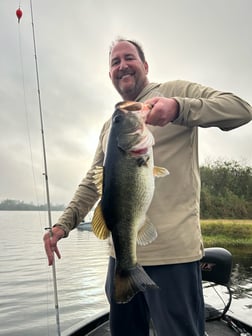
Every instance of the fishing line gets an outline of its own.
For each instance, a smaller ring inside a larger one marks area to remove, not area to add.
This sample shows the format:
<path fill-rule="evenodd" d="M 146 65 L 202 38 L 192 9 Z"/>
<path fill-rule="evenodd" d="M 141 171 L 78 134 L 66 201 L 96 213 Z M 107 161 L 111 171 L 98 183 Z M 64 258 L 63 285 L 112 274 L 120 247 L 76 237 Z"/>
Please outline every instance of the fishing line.
<path fill-rule="evenodd" d="M 21 74 L 22 79 L 23 95 L 24 112 L 25 116 L 26 128 L 26 132 L 28 143 L 30 155 L 30 158 L 32 174 L 34 190 L 35 200 L 36 198 L 36 203 L 37 207 L 39 205 L 37 189 L 37 184 L 35 172 L 33 156 L 32 147 L 30 128 L 29 117 L 27 103 L 26 87 L 25 82 L 25 74 L 23 56 L 22 42 L 20 26 L 18 24 L 18 43 L 20 60 Z M 19 23 L 22 16 L 22 12 L 20 8 L 20 1 L 19 3 L 19 7 L 17 11 L 16 10 L 16 14 L 18 18 L 18 23 Z M 42 223 L 42 220 L 40 210 L 36 213 L 38 214 L 38 218 L 41 230 L 41 232 L 43 227 Z M 49 327 L 47 322 L 47 335 L 49 335 Z M 47 298 L 47 318 L 48 316 L 48 296 Z M 47 289 L 47 294 L 48 292 L 48 287 Z"/>
<path fill-rule="evenodd" d="M 36 42 L 35 33 L 33 11 L 32 0 L 30 0 L 30 7 L 32 30 L 33 45 L 34 53 L 35 65 L 36 79 L 38 100 L 41 131 L 42 144 L 44 167 L 44 176 L 46 192 L 48 220 L 49 227 L 48 230 L 52 236 L 52 224 L 50 199 L 49 186 L 48 173 L 47 164 L 46 149 L 44 131 L 44 126 L 42 109 L 41 96 L 38 65 L 37 54 Z M 56 315 L 56 319 L 57 335 L 61 336 L 60 323 L 59 312 L 58 295 L 57 286 L 56 269 L 55 262 L 54 260 L 52 267 L 53 284 L 54 298 L 55 311 Z M 16 12 L 18 19 L 18 24 L 22 16 L 22 12 L 20 8 L 20 1 L 19 3 L 19 8 Z M 28 131 L 29 137 L 29 144 L 31 149 L 30 133 Z M 23 81 L 23 87 L 25 87 L 24 80 Z M 26 104 L 26 94 L 25 96 L 25 106 Z M 27 105 L 26 110 L 27 112 Z M 22 65 L 23 61 L 22 59 Z M 22 68 L 23 69 L 23 64 Z M 33 158 L 32 161 L 33 163 Z"/>
<path fill-rule="evenodd" d="M 38 197 L 37 188 L 37 184 L 34 166 L 33 154 L 32 150 L 31 139 L 29 116 L 27 104 L 27 99 L 25 81 L 23 56 L 21 36 L 20 27 L 18 27 L 18 32 L 19 52 L 20 58 L 21 74 L 22 78 L 23 94 L 24 110 L 26 127 L 27 137 L 29 149 L 29 153 L 30 157 L 32 174 L 33 179 L 34 191 L 37 206 L 39 204 Z M 39 212 L 39 218 L 41 228 L 42 226 L 41 217 Z M 19 9 L 20 7 L 20 2 L 19 4 Z"/>

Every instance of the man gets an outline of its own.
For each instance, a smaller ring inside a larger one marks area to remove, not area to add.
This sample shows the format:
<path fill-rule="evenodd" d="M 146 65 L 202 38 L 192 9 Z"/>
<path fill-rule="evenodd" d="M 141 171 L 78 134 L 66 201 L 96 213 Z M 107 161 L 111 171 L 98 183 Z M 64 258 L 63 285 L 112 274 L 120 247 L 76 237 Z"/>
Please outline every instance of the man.
<path fill-rule="evenodd" d="M 142 48 L 134 41 L 120 39 L 114 42 L 110 51 L 110 68 L 109 75 L 114 86 L 124 100 L 140 101 L 151 104 L 152 108 L 147 117 L 147 122 L 155 138 L 154 159 L 156 165 L 167 168 L 170 173 L 169 177 L 157 180 L 153 200 L 147 215 L 158 230 L 158 238 L 148 246 L 137 246 L 138 262 L 143 265 L 146 271 L 159 287 L 159 290 L 148 290 L 138 293 L 128 304 L 116 304 L 112 297 L 112 282 L 115 264 L 115 260 L 112 256 L 109 263 L 106 290 L 110 305 L 110 320 L 111 334 L 118 336 L 128 335 L 137 336 L 149 336 L 149 324 L 151 318 L 158 336 L 204 336 L 204 307 L 199 262 L 203 255 L 203 247 L 199 221 L 200 183 L 198 160 L 198 126 L 205 127 L 215 126 L 227 131 L 249 122 L 252 118 L 252 109 L 250 105 L 238 97 L 230 93 L 221 92 L 198 84 L 184 81 L 173 81 L 161 84 L 148 82 L 148 66 Z M 54 252 L 60 257 L 56 241 L 68 235 L 70 230 L 74 229 L 95 203 L 98 197 L 92 177 L 94 166 L 102 166 L 110 125 L 110 120 L 104 125 L 100 135 L 100 141 L 91 168 L 79 186 L 72 200 L 52 230 L 53 235 L 45 234 L 44 239 L 49 265 L 53 264 Z"/>

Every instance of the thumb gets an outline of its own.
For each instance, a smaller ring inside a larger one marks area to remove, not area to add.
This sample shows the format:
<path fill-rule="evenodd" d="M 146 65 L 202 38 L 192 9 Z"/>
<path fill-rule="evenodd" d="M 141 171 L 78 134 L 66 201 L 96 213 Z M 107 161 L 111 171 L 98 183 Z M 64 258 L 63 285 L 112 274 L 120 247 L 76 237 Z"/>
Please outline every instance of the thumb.
<path fill-rule="evenodd" d="M 155 97 L 147 99 L 144 103 L 145 104 L 155 105 L 158 101 L 160 98 L 161 97 Z"/>

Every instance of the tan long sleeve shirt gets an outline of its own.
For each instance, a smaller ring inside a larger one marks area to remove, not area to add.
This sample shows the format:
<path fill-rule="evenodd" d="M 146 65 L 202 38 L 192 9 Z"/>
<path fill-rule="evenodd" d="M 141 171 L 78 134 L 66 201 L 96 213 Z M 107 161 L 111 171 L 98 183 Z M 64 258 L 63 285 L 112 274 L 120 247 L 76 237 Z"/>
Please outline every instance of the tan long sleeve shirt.
<path fill-rule="evenodd" d="M 179 105 L 179 115 L 174 121 L 163 127 L 149 126 L 155 138 L 154 155 L 155 165 L 167 168 L 170 173 L 167 177 L 156 179 L 154 197 L 148 212 L 148 216 L 157 229 L 158 235 L 157 240 L 146 246 L 137 246 L 137 255 L 139 263 L 143 265 L 156 265 L 189 262 L 201 259 L 203 252 L 203 246 L 199 220 L 200 190 L 200 181 L 198 159 L 198 127 L 210 127 L 214 126 L 226 131 L 233 129 L 249 122 L 252 118 L 252 107 L 246 102 L 233 94 L 219 91 L 194 83 L 178 80 L 161 84 L 151 83 L 147 85 L 138 97 L 136 101 L 144 101 L 154 96 L 172 97 L 176 99 Z M 72 200 L 56 224 L 63 228 L 68 236 L 69 231 L 76 227 L 95 203 L 98 197 L 92 176 L 94 166 L 102 166 L 108 137 L 110 124 L 110 120 L 103 125 L 97 150 L 91 168 L 80 184 Z"/>

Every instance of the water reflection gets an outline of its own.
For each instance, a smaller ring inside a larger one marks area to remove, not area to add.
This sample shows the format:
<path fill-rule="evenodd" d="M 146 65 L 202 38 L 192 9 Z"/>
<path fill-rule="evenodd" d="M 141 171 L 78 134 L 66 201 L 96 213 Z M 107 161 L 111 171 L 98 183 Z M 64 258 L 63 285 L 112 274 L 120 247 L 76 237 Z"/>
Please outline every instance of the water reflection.
<path fill-rule="evenodd" d="M 252 254 L 249 249 L 241 248 L 229 248 L 229 249 L 233 256 L 233 268 L 231 278 L 231 287 L 234 299 L 239 299 L 248 298 L 252 299 Z M 251 309 L 252 303 L 245 306 L 249 309 Z"/>
<path fill-rule="evenodd" d="M 242 298 L 248 297 L 252 298 L 252 290 L 251 271 L 252 267 L 248 265 L 241 264 L 241 260 L 240 263 L 236 263 L 233 267 L 233 270 L 231 280 L 231 287 L 233 294 L 233 298 L 237 299 Z M 252 305 L 250 305 L 251 309 Z"/>

